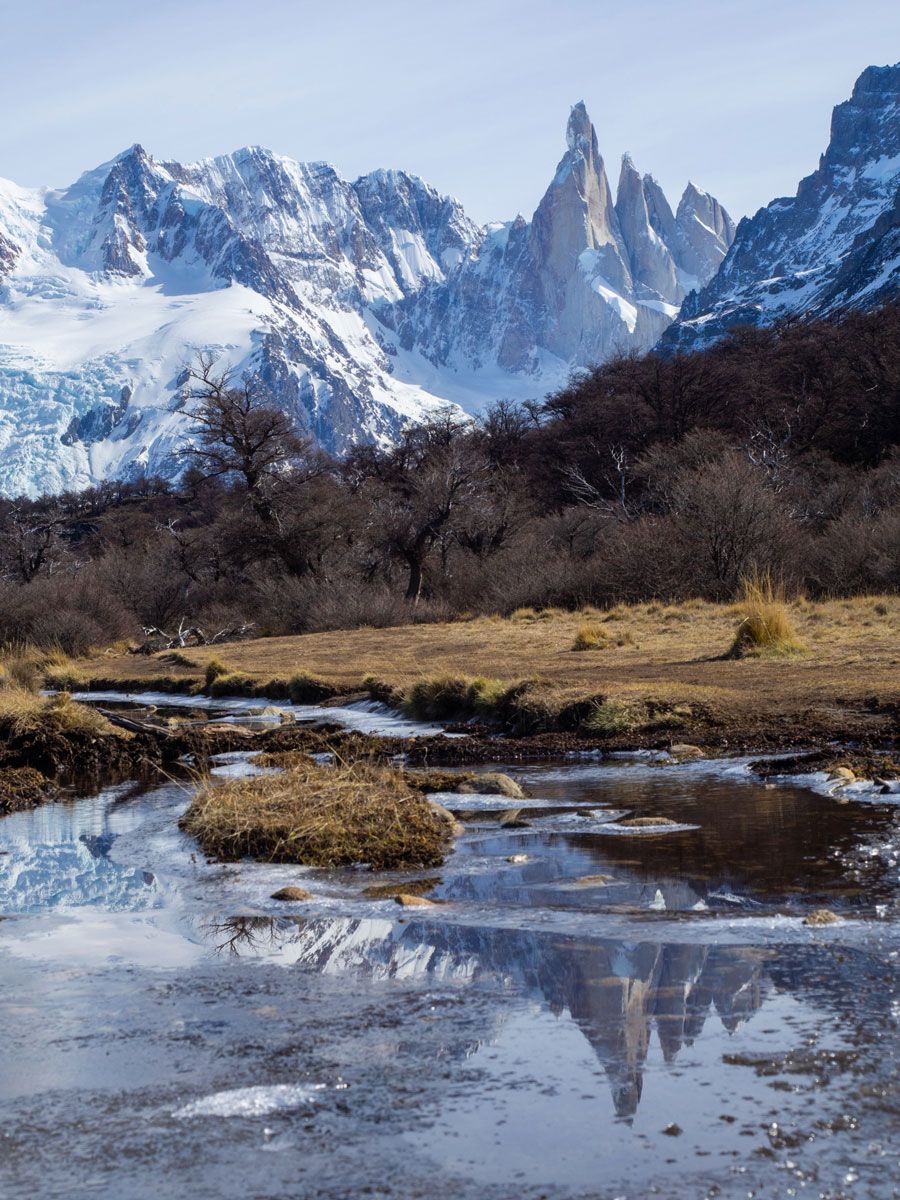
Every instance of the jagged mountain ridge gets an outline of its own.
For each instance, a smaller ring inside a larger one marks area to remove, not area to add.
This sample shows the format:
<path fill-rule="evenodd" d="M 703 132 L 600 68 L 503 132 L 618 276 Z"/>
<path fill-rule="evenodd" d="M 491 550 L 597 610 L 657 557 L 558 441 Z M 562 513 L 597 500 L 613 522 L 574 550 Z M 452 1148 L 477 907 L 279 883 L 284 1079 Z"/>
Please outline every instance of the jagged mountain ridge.
<path fill-rule="evenodd" d="M 0 181 L 0 491 L 37 493 L 144 473 L 173 474 L 171 451 L 189 428 L 178 406 L 184 363 L 205 348 L 258 375 L 278 403 L 324 446 L 339 453 L 362 439 L 388 443 L 405 423 L 449 402 L 473 411 L 491 399 L 537 397 L 565 381 L 572 368 L 589 365 L 618 350 L 649 349 L 674 317 L 686 292 L 713 276 L 735 231 L 721 205 L 690 184 L 674 214 L 657 184 L 625 158 L 615 199 L 586 109 L 579 103 L 568 121 L 566 151 L 533 219 L 480 227 L 468 218 L 459 203 L 405 172 L 377 170 L 350 183 L 326 163 L 299 163 L 256 147 L 189 165 L 152 159 L 138 144 L 63 190 L 27 190 Z"/>
<path fill-rule="evenodd" d="M 833 109 L 830 142 L 815 172 L 800 181 L 795 197 L 779 198 L 740 223 L 731 248 L 717 275 L 684 305 L 678 321 L 662 338 L 663 347 L 703 348 L 737 324 L 764 324 L 795 315 L 824 315 L 848 308 L 871 306 L 900 292 L 900 69 L 900 65 L 867 68 L 857 80 L 850 98 Z"/>

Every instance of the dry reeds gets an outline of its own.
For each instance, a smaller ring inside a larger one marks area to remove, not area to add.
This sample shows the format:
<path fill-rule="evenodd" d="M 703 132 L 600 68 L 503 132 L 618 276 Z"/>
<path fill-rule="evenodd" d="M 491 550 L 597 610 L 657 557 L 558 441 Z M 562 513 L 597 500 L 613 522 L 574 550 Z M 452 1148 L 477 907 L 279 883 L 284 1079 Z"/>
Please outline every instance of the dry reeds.
<path fill-rule="evenodd" d="M 229 860 L 251 857 L 271 861 L 330 867 L 363 862 L 384 869 L 440 865 L 449 829 L 433 811 L 425 797 L 411 790 L 398 770 L 367 763 L 325 765 L 303 760 L 285 769 L 252 778 L 202 783 L 179 825 L 185 833 L 196 838 L 207 854 Z"/>
<path fill-rule="evenodd" d="M 786 657 L 806 653 L 791 621 L 782 585 L 773 581 L 770 573 L 760 574 L 756 572 L 751 576 L 744 578 L 741 585 L 741 593 L 736 606 L 743 616 L 727 657 L 733 658 L 756 657 Z"/>
<path fill-rule="evenodd" d="M 572 651 L 581 651 L 605 649 L 610 645 L 611 638 L 599 624 L 586 622 L 578 628 L 572 647 Z"/>

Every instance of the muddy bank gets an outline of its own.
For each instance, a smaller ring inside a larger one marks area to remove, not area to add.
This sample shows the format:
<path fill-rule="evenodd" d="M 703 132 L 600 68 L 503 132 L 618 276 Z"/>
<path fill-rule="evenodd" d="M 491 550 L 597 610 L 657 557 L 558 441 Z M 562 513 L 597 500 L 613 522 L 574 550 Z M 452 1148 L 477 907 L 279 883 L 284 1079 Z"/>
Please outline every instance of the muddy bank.
<path fill-rule="evenodd" d="M 27 766 L 17 768 L 0 768 L 0 816 L 32 808 L 55 796 L 57 792 L 55 785 L 38 771 Z"/>
<path fill-rule="evenodd" d="M 829 747 L 818 751 L 788 755 L 757 761 L 750 764 L 750 769 L 762 778 L 769 778 L 785 775 L 799 775 L 826 772 L 849 783 L 854 780 L 891 783 L 900 780 L 900 757 L 888 750 L 880 752 L 869 748 L 856 747 L 852 748 Z"/>
<path fill-rule="evenodd" d="M 542 762 L 573 755 L 592 755 L 645 750 L 671 755 L 676 761 L 727 754 L 777 751 L 788 752 L 776 764 L 767 759 L 756 766 L 760 775 L 811 772 L 845 766 L 861 779 L 896 778 L 899 759 L 895 731 L 881 720 L 876 732 L 850 709 L 833 708 L 833 722 L 820 720 L 821 714 L 797 714 L 793 723 L 760 721 L 740 728 L 709 710 L 706 725 L 693 724 L 690 729 L 621 730 L 604 734 L 561 730 L 515 735 L 485 724 L 445 726 L 452 737 L 428 733 L 416 737 L 353 731 L 336 722 L 299 723 L 286 714 L 284 724 L 257 731 L 185 711 L 167 719 L 155 712 L 150 724 L 134 706 L 106 714 L 126 725 L 126 729 L 58 729 L 51 719 L 8 738 L 0 749 L 0 768 L 32 768 L 48 778 L 63 782 L 76 773 L 105 771 L 143 779 L 185 768 L 205 772 L 215 755 L 237 751 L 267 754 L 269 765 L 278 766 L 278 756 L 332 754 L 344 762 L 401 760 L 414 769 L 462 768 L 496 762 Z M 828 742 L 838 744 L 817 750 Z"/>

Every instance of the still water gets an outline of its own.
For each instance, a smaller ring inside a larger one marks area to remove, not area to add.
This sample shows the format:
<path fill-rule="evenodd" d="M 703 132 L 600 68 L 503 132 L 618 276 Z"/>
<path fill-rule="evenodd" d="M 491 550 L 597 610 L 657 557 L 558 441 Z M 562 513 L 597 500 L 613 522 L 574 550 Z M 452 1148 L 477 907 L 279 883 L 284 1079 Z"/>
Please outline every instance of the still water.
<path fill-rule="evenodd" d="M 822 795 L 788 781 L 773 787 L 754 782 L 742 762 L 664 766 L 638 758 L 510 768 L 529 791 L 519 829 L 500 829 L 497 797 L 455 796 L 444 801 L 466 809 L 467 831 L 440 870 L 405 874 L 208 863 L 175 827 L 188 798 L 183 785 L 121 785 L 0 820 L 0 1020 L 4 1046 L 0 1084 L 0 1196 L 84 1198 L 487 1197 L 900 1197 L 900 866 L 900 805 L 888 797 Z M 364 894 L 373 884 L 400 881 L 445 902 L 440 908 L 408 910 Z M 617 823 L 626 815 L 669 817 L 677 827 L 637 833 Z M 269 895 L 291 881 L 315 893 L 315 901 L 279 906 Z M 842 916 L 838 926 L 805 927 L 802 916 L 825 905 Z"/>

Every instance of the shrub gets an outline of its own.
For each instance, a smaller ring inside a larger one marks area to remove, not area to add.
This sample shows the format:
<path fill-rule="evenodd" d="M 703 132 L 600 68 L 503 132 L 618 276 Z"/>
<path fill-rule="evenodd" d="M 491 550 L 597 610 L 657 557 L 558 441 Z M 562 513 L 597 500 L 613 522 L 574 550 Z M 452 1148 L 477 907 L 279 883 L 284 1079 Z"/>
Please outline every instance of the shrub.
<path fill-rule="evenodd" d="M 752 576 L 743 578 L 737 607 L 744 614 L 727 657 L 735 658 L 750 657 L 780 657 L 801 654 L 806 652 L 791 621 L 784 595 L 783 585 L 774 583 L 768 572 L 761 575 L 755 572 Z"/>

